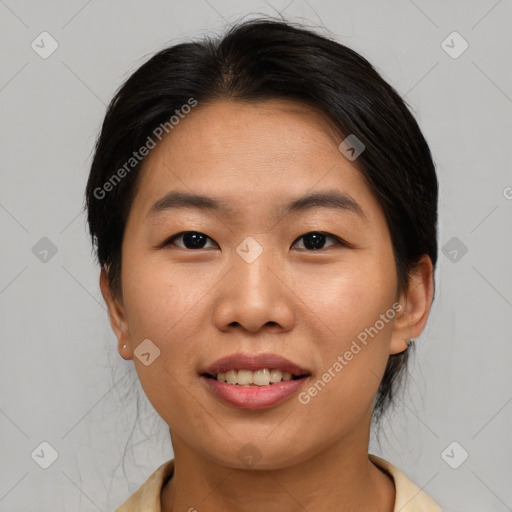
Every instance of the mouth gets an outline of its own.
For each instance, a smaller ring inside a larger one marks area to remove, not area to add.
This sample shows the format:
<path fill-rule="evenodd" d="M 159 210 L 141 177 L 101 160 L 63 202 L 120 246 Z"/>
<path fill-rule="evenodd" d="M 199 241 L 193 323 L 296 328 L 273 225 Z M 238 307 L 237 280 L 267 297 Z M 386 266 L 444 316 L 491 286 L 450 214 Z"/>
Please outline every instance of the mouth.
<path fill-rule="evenodd" d="M 246 354 L 241 353 L 230 355 L 219 359 L 203 370 L 199 372 L 201 376 L 234 385 L 255 386 L 265 386 L 275 384 L 280 382 L 300 379 L 311 375 L 311 372 L 286 358 L 278 355 L 269 353 L 253 354 Z"/>
<path fill-rule="evenodd" d="M 237 408 L 246 409 L 262 409 L 272 407 L 286 400 L 298 391 L 311 376 L 311 372 L 283 357 L 272 354 L 233 354 L 217 361 L 207 368 L 199 372 L 201 379 L 216 398 L 220 399 L 224 403 Z"/>

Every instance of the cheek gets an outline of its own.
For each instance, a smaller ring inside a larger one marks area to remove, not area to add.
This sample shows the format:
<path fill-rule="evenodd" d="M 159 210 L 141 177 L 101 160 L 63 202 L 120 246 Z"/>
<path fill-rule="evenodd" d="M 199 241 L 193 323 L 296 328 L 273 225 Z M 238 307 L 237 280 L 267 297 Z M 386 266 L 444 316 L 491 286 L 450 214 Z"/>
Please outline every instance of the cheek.
<path fill-rule="evenodd" d="M 384 256 L 380 258 L 363 256 L 354 258 L 337 266 L 330 266 L 324 273 L 316 272 L 312 274 L 303 273 L 300 279 L 296 280 L 295 291 L 310 308 L 303 310 L 308 312 L 309 318 L 306 323 L 310 322 L 314 329 L 324 329 L 326 334 L 323 343 L 326 349 L 325 354 L 330 355 L 333 350 L 341 350 L 366 329 L 374 325 L 377 320 L 391 308 L 396 298 L 396 280 L 394 262 L 391 254 L 389 259 Z M 388 318 L 384 326 L 379 325 L 383 335 L 389 336 L 392 325 Z M 392 317 L 393 310 L 387 315 Z"/>
<path fill-rule="evenodd" d="M 153 336 L 158 339 L 176 323 L 186 309 L 191 300 L 190 293 L 190 287 L 185 285 L 183 274 L 178 267 L 173 273 L 168 264 L 155 258 L 145 250 L 136 247 L 148 243 L 140 236 L 141 242 L 137 244 L 135 234 L 130 241 L 125 243 L 123 250 L 122 281 L 124 301 L 130 332 L 133 336 L 141 335 L 147 337 Z"/>
<path fill-rule="evenodd" d="M 150 339 L 160 350 L 159 362 L 163 371 L 170 372 L 174 376 L 179 377 L 190 371 L 190 364 L 197 356 L 197 348 L 194 344 L 194 340 L 204 338 L 200 332 L 204 331 L 208 292 L 214 284 L 212 273 L 201 275 L 193 271 L 192 266 L 187 270 L 186 266 L 172 265 L 165 261 L 155 261 L 132 252 L 133 256 L 126 258 L 123 270 L 123 293 L 126 316 L 130 336 L 134 349 L 143 339 Z"/>
<path fill-rule="evenodd" d="M 197 357 L 198 350 L 194 343 L 194 339 L 200 339 L 200 332 L 204 325 L 201 298 L 204 294 L 190 286 L 189 276 L 179 271 L 171 272 L 162 264 L 152 263 L 142 264 L 143 260 L 136 257 L 127 260 L 123 272 L 123 293 L 126 317 L 132 346 L 135 351 L 133 361 L 142 387 L 148 399 L 155 409 L 166 422 L 171 422 L 170 411 L 183 411 L 190 409 L 187 413 L 191 420 L 200 423 L 194 408 L 185 405 L 191 401 L 187 388 L 190 378 L 191 365 Z M 157 355 L 147 367 L 138 357 L 137 346 L 147 338 L 157 347 L 152 349 Z"/>
<path fill-rule="evenodd" d="M 311 305 L 307 322 L 313 326 L 312 338 L 317 340 L 317 348 L 321 356 L 321 371 L 303 397 L 302 403 L 308 402 L 313 414 L 330 414 L 331 409 L 328 404 L 338 404 L 331 414 L 338 414 L 341 409 L 361 414 L 372 404 L 389 357 L 389 348 L 396 311 L 396 273 L 391 250 L 380 257 L 361 258 L 350 265 L 346 264 L 336 272 L 329 271 L 329 276 L 316 276 L 315 280 L 301 282 L 302 289 L 301 293 L 305 298 L 309 289 L 310 294 L 308 300 Z"/>

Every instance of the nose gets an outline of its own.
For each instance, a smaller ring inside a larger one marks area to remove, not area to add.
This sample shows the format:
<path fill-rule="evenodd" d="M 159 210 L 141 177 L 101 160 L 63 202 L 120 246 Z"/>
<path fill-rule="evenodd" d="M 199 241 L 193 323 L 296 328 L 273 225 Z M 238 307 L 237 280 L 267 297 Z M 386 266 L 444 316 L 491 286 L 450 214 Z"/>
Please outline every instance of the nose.
<path fill-rule="evenodd" d="M 249 263 L 235 253 L 232 267 L 217 289 L 216 307 L 214 313 L 214 322 L 221 331 L 229 331 L 235 329 L 242 329 L 252 333 L 265 329 L 269 332 L 283 332 L 291 329 L 294 322 L 293 293 L 285 277 L 277 258 L 273 257 L 272 250 L 264 249 L 258 258 Z"/>

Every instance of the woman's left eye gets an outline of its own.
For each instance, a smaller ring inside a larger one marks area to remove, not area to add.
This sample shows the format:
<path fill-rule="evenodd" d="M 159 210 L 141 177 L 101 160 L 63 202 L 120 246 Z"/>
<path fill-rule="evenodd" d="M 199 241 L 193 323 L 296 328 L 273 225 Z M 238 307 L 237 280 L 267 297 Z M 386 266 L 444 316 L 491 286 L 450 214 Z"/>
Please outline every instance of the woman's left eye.
<path fill-rule="evenodd" d="M 330 245 L 342 245 L 342 243 L 337 237 L 321 232 L 310 232 L 298 238 L 297 240 L 303 239 L 302 243 L 303 247 L 297 247 L 300 249 L 316 250 L 323 249 L 327 238 L 334 240 L 334 244 Z M 293 247 L 298 242 L 294 242 Z"/>

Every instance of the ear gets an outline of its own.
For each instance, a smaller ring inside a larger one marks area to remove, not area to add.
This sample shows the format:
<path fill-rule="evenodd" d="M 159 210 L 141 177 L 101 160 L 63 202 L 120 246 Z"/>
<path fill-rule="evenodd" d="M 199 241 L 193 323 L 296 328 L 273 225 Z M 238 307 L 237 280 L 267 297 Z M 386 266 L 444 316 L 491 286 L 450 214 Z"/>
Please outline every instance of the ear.
<path fill-rule="evenodd" d="M 416 339 L 421 334 L 426 324 L 430 313 L 434 287 L 433 278 L 433 266 L 431 260 L 427 255 L 423 255 L 419 262 L 417 267 L 410 276 L 408 289 L 399 297 L 400 308 L 394 323 L 390 348 L 390 354 L 397 354 L 407 349 L 407 340 L 410 338 Z"/>
<path fill-rule="evenodd" d="M 128 327 L 125 315 L 124 307 L 122 303 L 122 299 L 115 297 L 111 289 L 108 278 L 108 271 L 103 267 L 100 274 L 100 289 L 108 309 L 111 326 L 118 340 L 118 351 L 123 359 L 133 359 L 131 347 Z M 126 348 L 122 347 L 126 344 Z"/>

